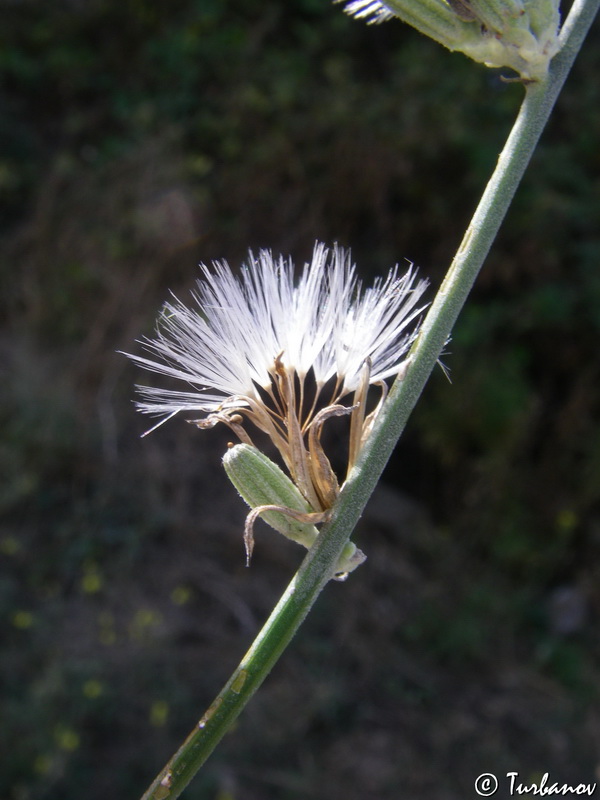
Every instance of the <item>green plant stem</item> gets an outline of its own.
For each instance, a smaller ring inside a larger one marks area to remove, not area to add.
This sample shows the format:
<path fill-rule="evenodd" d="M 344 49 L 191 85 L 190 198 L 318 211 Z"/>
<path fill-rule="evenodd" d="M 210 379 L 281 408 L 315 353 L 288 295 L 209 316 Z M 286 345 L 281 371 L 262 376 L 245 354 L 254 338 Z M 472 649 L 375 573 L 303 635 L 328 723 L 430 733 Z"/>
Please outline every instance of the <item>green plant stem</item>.
<path fill-rule="evenodd" d="M 561 33 L 563 48 L 553 61 L 547 81 L 528 86 L 521 109 L 494 171 L 450 268 L 424 322 L 421 332 L 413 348 L 407 374 L 396 381 L 358 462 L 343 489 L 331 520 L 324 528 L 261 631 L 223 689 L 181 747 L 149 787 L 141 800 L 171 800 L 178 797 L 227 731 L 285 649 L 330 577 L 335 564 L 378 480 L 416 402 L 447 341 L 453 326 L 496 235 L 572 64 L 598 9 L 600 0 L 576 0 Z"/>

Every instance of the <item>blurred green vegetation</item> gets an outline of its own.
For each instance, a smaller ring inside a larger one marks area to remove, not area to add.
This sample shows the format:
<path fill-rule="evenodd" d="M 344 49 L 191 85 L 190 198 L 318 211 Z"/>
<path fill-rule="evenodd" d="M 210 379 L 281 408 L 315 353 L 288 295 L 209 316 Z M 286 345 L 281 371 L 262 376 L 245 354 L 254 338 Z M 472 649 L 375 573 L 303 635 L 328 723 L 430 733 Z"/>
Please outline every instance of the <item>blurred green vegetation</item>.
<path fill-rule="evenodd" d="M 0 36 L 0 348 L 2 359 L 0 529 L 0 797 L 4 800 L 72 800 L 138 796 L 226 679 L 291 575 L 300 553 L 261 530 L 252 570 L 245 570 L 241 534 L 244 511 L 219 469 L 226 433 L 194 431 L 177 419 L 140 442 L 145 423 L 131 407 L 135 369 L 117 352 L 148 332 L 169 288 L 183 297 L 197 275 L 195 263 L 223 257 L 237 264 L 250 246 L 308 258 L 315 238 L 351 246 L 364 279 L 408 258 L 438 285 L 516 113 L 523 89 L 393 23 L 371 28 L 350 19 L 326 0 L 178 0 L 162 6 L 142 0 L 67 0 L 51 3 L 3 2 Z M 277 671 L 186 796 L 192 798 L 286 798 L 451 800 L 464 797 L 480 772 L 515 770 L 532 775 L 551 770 L 556 780 L 592 781 L 600 742 L 598 655 L 600 496 L 600 173 L 597 27 L 586 44 L 493 252 L 444 356 L 452 382 L 435 373 L 358 533 L 369 560 L 345 585 L 329 588 Z"/>

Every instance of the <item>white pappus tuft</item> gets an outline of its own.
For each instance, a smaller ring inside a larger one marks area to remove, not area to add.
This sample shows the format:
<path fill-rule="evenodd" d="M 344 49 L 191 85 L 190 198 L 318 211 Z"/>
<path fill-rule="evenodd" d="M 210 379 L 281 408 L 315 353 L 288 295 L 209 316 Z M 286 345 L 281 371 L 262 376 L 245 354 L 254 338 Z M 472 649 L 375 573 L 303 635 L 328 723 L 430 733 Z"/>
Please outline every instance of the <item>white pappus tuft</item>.
<path fill-rule="evenodd" d="M 256 385 L 268 390 L 272 383 L 275 360 L 279 358 L 285 369 L 296 373 L 302 380 L 312 368 L 318 387 L 336 377 L 343 395 L 357 389 L 365 360 L 370 359 L 370 383 L 376 383 L 399 372 L 416 332 L 409 327 L 423 310 L 417 305 L 427 285 L 427 280 L 416 281 L 416 272 L 412 267 L 401 277 L 395 267 L 384 280 L 376 279 L 374 285 L 364 291 L 356 276 L 349 252 L 336 246 L 331 251 L 322 244 L 316 244 L 311 262 L 305 265 L 296 285 L 294 281 L 294 267 L 291 260 L 275 259 L 269 251 L 262 250 L 256 258 L 251 254 L 238 279 L 225 262 L 214 263 L 212 270 L 201 264 L 204 275 L 192 293 L 195 307 L 190 308 L 176 298 L 164 306 L 158 321 L 156 337 L 140 341 L 152 358 L 127 354 L 134 362 L 148 370 L 180 380 L 194 388 L 189 392 L 143 386 L 138 388 L 142 399 L 136 406 L 144 413 L 169 416 L 180 411 L 213 412 L 247 398 L 262 402 Z"/>

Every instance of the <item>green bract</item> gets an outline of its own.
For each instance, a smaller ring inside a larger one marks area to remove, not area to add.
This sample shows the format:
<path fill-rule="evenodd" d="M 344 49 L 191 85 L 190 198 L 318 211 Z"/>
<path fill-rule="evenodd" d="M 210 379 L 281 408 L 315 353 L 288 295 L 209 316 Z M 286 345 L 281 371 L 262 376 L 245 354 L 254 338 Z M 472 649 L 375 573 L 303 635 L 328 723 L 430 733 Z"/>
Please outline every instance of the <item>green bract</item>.
<path fill-rule="evenodd" d="M 293 483 L 278 466 L 256 448 L 246 444 L 239 444 L 227 450 L 223 458 L 223 464 L 228 476 L 242 497 L 252 509 L 262 506 L 273 505 L 285 507 L 302 514 L 310 514 L 313 510 Z M 313 524 L 300 522 L 279 512 L 266 510 L 261 516 L 270 526 L 288 538 L 309 549 L 319 533 Z"/>
<path fill-rule="evenodd" d="M 549 62 L 559 49 L 558 34 L 560 23 L 559 0 L 335 0 L 346 4 L 346 12 L 374 23 L 397 17 L 451 50 L 457 50 L 477 61 L 492 67 L 508 67 L 518 72 L 522 79 L 528 81 L 542 80 L 546 77 Z"/>
<path fill-rule="evenodd" d="M 239 444 L 227 450 L 223 458 L 223 464 L 228 476 L 242 497 L 253 510 L 265 506 L 276 506 L 296 513 L 300 516 L 322 516 L 314 511 L 295 485 L 277 465 L 255 447 L 245 444 Z M 260 516 L 273 528 L 286 537 L 309 549 L 319 534 L 316 527 L 310 522 L 301 521 L 283 512 L 270 509 L 261 512 Z M 340 578 L 352 571 L 365 560 L 365 555 L 350 541 L 345 547 L 335 569 L 335 577 Z"/>

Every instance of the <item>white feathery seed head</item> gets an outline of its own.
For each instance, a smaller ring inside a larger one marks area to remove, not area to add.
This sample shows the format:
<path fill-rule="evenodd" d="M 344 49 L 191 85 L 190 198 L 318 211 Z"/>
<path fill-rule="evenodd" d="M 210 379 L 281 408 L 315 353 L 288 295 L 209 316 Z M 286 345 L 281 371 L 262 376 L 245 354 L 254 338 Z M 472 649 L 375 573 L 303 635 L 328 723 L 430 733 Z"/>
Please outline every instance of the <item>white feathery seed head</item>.
<path fill-rule="evenodd" d="M 428 281 L 418 279 L 412 266 L 402 276 L 395 267 L 385 279 L 376 279 L 371 288 L 363 289 L 347 251 L 335 245 L 331 250 L 317 242 L 310 260 L 296 277 L 293 263 L 264 250 L 255 257 L 252 253 L 237 277 L 224 261 L 201 267 L 203 274 L 192 293 L 193 305 L 189 307 L 175 297 L 163 307 L 154 337 L 140 341 L 148 355 L 128 355 L 138 366 L 185 383 L 186 390 L 138 386 L 141 399 L 136 406 L 141 412 L 163 417 L 159 425 L 179 412 L 201 412 L 207 416 L 194 422 L 202 429 L 225 422 L 245 444 L 254 445 L 245 426 L 248 421 L 271 438 L 296 485 L 316 513 L 331 507 L 340 488 L 319 441 L 325 421 L 334 416 L 350 416 L 348 471 L 353 466 L 380 407 L 366 415 L 368 385 L 378 384 L 384 399 L 387 388 L 384 380 L 402 371 L 418 329 L 418 318 L 424 308 L 419 303 Z"/>

